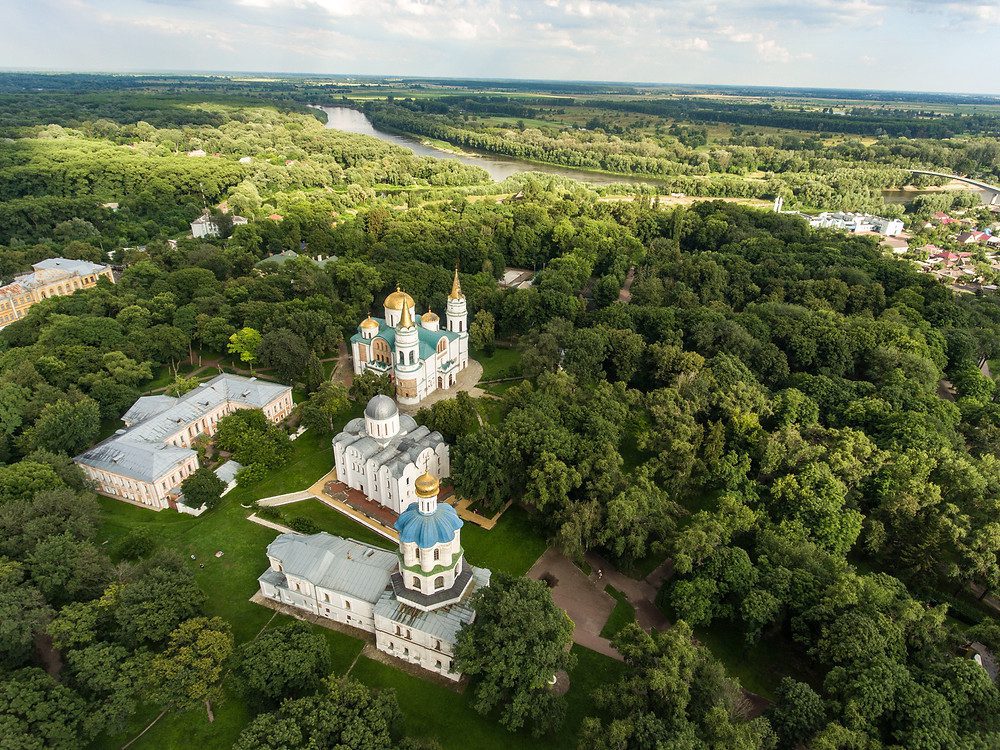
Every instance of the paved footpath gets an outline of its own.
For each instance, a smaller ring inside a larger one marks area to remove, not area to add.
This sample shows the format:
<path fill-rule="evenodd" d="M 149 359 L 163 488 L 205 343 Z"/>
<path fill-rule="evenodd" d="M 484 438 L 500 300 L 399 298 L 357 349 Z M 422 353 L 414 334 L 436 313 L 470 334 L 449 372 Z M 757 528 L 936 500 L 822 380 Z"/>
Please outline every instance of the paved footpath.
<path fill-rule="evenodd" d="M 603 586 L 599 587 L 577 566 L 554 548 L 548 548 L 527 573 L 528 577 L 537 580 L 548 578 L 556 584 L 551 589 L 554 602 L 567 613 L 574 623 L 573 641 L 622 662 L 622 657 L 606 638 L 599 636 L 616 602 L 603 590 Z"/>

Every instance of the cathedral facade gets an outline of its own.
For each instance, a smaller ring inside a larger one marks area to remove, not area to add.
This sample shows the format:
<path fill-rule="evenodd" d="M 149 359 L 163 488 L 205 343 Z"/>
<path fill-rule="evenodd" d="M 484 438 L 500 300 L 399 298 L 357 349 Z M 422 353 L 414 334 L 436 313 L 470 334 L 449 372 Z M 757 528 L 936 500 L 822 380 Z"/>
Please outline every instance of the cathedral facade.
<path fill-rule="evenodd" d="M 440 316 L 430 311 L 418 316 L 413 298 L 399 288 L 384 300 L 384 318 L 369 317 L 362 321 L 351 341 L 355 376 L 368 370 L 387 375 L 394 381 L 398 403 L 416 405 L 430 394 L 440 389 L 448 389 L 456 385 L 458 373 L 468 365 L 469 351 L 468 315 L 465 297 L 461 291 L 457 269 L 447 303 L 445 328 L 441 328 Z"/>

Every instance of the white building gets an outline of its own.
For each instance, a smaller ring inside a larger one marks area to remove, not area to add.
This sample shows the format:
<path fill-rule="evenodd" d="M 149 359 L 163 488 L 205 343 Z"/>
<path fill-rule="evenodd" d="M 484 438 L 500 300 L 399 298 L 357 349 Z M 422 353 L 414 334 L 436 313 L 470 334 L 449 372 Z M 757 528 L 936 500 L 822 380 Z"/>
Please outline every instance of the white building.
<path fill-rule="evenodd" d="M 807 218 L 811 227 L 816 228 L 834 228 L 853 233 L 875 233 L 890 237 L 898 236 L 904 230 L 904 223 L 899 219 L 890 219 L 871 215 L 845 212 L 825 212 L 816 216 Z"/>
<path fill-rule="evenodd" d="M 199 468 L 198 453 L 191 445 L 199 435 L 215 435 L 218 420 L 240 408 L 259 408 L 271 422 L 277 423 L 289 415 L 293 406 L 291 387 L 234 375 L 222 374 L 179 397 L 160 395 L 142 397 L 121 417 L 125 427 L 104 441 L 75 457 L 74 461 L 102 494 L 159 510 L 168 507 L 184 512 L 190 511 L 182 502 L 181 482 Z"/>
<path fill-rule="evenodd" d="M 190 224 L 193 238 L 213 237 L 219 237 L 221 233 L 219 226 L 213 219 L 212 215 L 207 210 L 204 214 Z M 244 217 L 232 215 L 232 226 L 234 227 L 248 224 L 248 220 Z"/>
<path fill-rule="evenodd" d="M 110 266 L 85 261 L 62 258 L 48 258 L 32 265 L 33 272 L 16 276 L 10 284 L 0 285 L 0 329 L 24 317 L 33 305 L 47 298 L 72 294 L 78 290 L 94 288 L 102 278 L 112 283 L 116 282 Z"/>
<path fill-rule="evenodd" d="M 366 370 L 388 375 L 394 380 L 398 402 L 405 404 L 416 404 L 438 389 L 449 389 L 457 383 L 457 374 L 467 366 L 469 354 L 468 312 L 456 269 L 446 311 L 446 330 L 440 329 L 440 317 L 431 311 L 417 316 L 413 299 L 399 288 L 384 300 L 384 319 L 369 317 L 361 323 L 351 341 L 355 375 L 359 375 Z"/>
<path fill-rule="evenodd" d="M 367 404 L 363 418 L 353 419 L 332 441 L 337 477 L 345 484 L 364 493 L 368 498 L 398 513 L 402 513 L 411 504 L 416 502 L 415 484 L 418 477 L 427 472 L 442 477 L 450 476 L 450 449 L 440 432 L 432 432 L 425 426 L 418 426 L 410 415 L 401 415 L 395 402 L 387 396 L 377 395 Z"/>
<path fill-rule="evenodd" d="M 288 533 L 280 535 L 266 549 L 270 566 L 259 578 L 260 592 L 265 598 L 375 634 L 377 649 L 455 681 L 462 677 L 454 668 L 454 650 L 460 628 L 474 620 L 475 612 L 468 600 L 478 588 L 489 585 L 491 572 L 465 563 L 460 537 L 461 520 L 451 505 L 438 502 L 439 480 L 426 473 L 417 480 L 418 503 L 409 507 L 395 523 L 400 536 L 399 551 L 395 554 L 357 541 L 322 533 L 309 536 Z"/>

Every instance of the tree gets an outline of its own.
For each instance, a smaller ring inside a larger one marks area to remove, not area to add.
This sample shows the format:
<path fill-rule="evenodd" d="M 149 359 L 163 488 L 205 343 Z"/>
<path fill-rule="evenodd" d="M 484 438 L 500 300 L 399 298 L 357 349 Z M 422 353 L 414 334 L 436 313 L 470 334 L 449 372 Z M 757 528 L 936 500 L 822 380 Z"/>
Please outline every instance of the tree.
<path fill-rule="evenodd" d="M 492 577 L 490 586 L 477 590 L 471 602 L 477 613 L 476 620 L 462 627 L 455 648 L 455 668 L 476 679 L 474 708 L 483 715 L 499 707 L 501 723 L 512 732 L 528 724 L 536 736 L 559 727 L 565 712 L 565 701 L 548 690 L 549 680 L 560 670 L 570 670 L 575 660 L 567 651 L 572 640 L 573 623 L 554 603 L 546 585 L 542 582 L 497 572 Z"/>
<path fill-rule="evenodd" d="M 92 598 L 101 594 L 110 576 L 109 560 L 91 542 L 77 540 L 70 532 L 59 535 L 47 537 L 39 542 L 27 557 L 26 562 L 33 582 L 51 604 L 58 605 L 75 600 Z"/>
<path fill-rule="evenodd" d="M 240 409 L 218 420 L 215 442 L 219 448 L 232 453 L 234 459 L 246 468 L 253 464 L 259 464 L 266 468 L 276 468 L 285 460 L 291 448 L 288 434 L 270 422 L 263 412 L 257 409 Z"/>
<path fill-rule="evenodd" d="M 11 382 L 0 383 L 0 436 L 12 436 L 22 424 L 25 410 L 28 404 L 30 393 L 28 389 Z"/>
<path fill-rule="evenodd" d="M 44 407 L 37 421 L 24 435 L 24 443 L 32 450 L 44 450 L 72 455 L 81 451 L 90 443 L 100 430 L 100 410 L 97 402 L 87 397 L 83 397 L 75 401 L 61 399 Z"/>
<path fill-rule="evenodd" d="M 347 410 L 348 404 L 348 391 L 342 384 L 329 381 L 323 383 L 309 398 L 302 406 L 302 415 L 303 423 L 310 428 L 324 433 L 333 434 L 337 424 L 337 418 Z"/>
<path fill-rule="evenodd" d="M 475 315 L 472 322 L 469 327 L 470 344 L 473 349 L 484 351 L 487 355 L 492 354 L 495 343 L 495 320 L 493 314 L 486 310 L 479 310 Z"/>
<path fill-rule="evenodd" d="M 204 467 L 200 467 L 182 482 L 181 487 L 185 504 L 192 508 L 197 509 L 203 506 L 210 510 L 218 504 L 227 485 L 211 470 Z"/>
<path fill-rule="evenodd" d="M 311 394 L 317 391 L 320 387 L 327 379 L 322 364 L 317 356 L 311 351 L 306 363 L 303 378 L 303 384 L 307 394 Z"/>
<path fill-rule="evenodd" d="M 50 465 L 33 460 L 26 459 L 9 466 L 0 466 L 0 507 L 12 501 L 30 501 L 38 492 L 57 489 L 65 486 L 64 482 Z"/>
<path fill-rule="evenodd" d="M 599 716 L 586 718 L 581 733 L 581 746 L 598 750 L 639 747 L 708 749 L 769 750 L 774 747 L 774 736 L 766 719 L 742 720 L 743 697 L 739 684 L 727 677 L 725 671 L 704 648 L 694 642 L 690 626 L 680 619 L 666 631 L 647 634 L 633 622 L 621 630 L 612 642 L 624 657 L 627 668 L 620 678 L 599 688 L 594 695 Z"/>
<path fill-rule="evenodd" d="M 178 374 L 170 385 L 169 384 L 164 392 L 168 395 L 178 397 L 183 395 L 198 387 L 200 380 L 195 376 L 185 376 Z"/>
<path fill-rule="evenodd" d="M 770 715 L 771 722 L 781 741 L 783 747 L 792 748 L 808 746 L 810 738 L 826 724 L 826 710 L 822 698 L 807 684 L 785 677 L 779 685 L 777 692 L 777 703 Z"/>
<path fill-rule="evenodd" d="M 2 735 L 2 746 L 14 750 L 75 750 L 87 744 L 88 737 L 83 736 L 82 726 L 87 710 L 86 702 L 73 690 L 58 683 L 41 669 L 31 668 L 14 672 L 0 680 L 0 731 Z"/>
<path fill-rule="evenodd" d="M 261 339 L 256 352 L 256 358 L 262 366 L 271 368 L 275 374 L 282 382 L 293 384 L 300 378 L 309 359 L 311 352 L 309 346 L 302 337 L 286 328 L 279 328 L 268 331 Z"/>
<path fill-rule="evenodd" d="M 365 370 L 361 375 L 355 376 L 350 387 L 349 394 L 350 399 L 356 403 L 365 404 L 379 394 L 393 397 L 395 393 L 394 385 L 388 375 L 376 373 L 370 370 Z"/>
<path fill-rule="evenodd" d="M 234 750 L 310 750 L 314 748 L 343 748 L 347 750 L 395 750 L 400 747 L 402 716 L 393 691 L 372 691 L 356 681 L 346 678 L 329 678 L 326 683 L 326 689 L 316 695 L 284 701 L 276 712 L 259 715 L 242 732 L 234 745 Z"/>
<path fill-rule="evenodd" d="M 0 667 L 15 668 L 23 664 L 31 653 L 35 636 L 50 618 L 52 613 L 38 589 L 26 582 L 22 564 L 4 557 L 0 557 Z"/>
<path fill-rule="evenodd" d="M 107 595 L 118 631 L 125 642 L 154 645 L 162 644 L 180 623 L 200 615 L 205 601 L 205 596 L 195 581 L 193 573 L 177 553 L 170 551 L 161 551 L 139 564 L 130 578 L 123 584 L 112 586 Z"/>
<path fill-rule="evenodd" d="M 510 446 L 498 429 L 489 424 L 474 435 L 466 435 L 459 439 L 452 453 L 452 479 L 459 494 L 482 503 L 487 512 L 499 510 L 511 498 L 514 488 L 512 468 L 509 464 Z"/>
<path fill-rule="evenodd" d="M 217 617 L 209 618 L 199 617 L 182 622 L 170 635 L 166 649 L 154 657 L 150 665 L 151 696 L 159 702 L 177 709 L 190 709 L 204 703 L 210 722 L 214 720 L 211 703 L 222 695 L 221 683 L 223 675 L 223 667 L 233 652 L 233 637 L 228 623 Z"/>
<path fill-rule="evenodd" d="M 239 648 L 233 670 L 242 692 L 250 703 L 259 707 L 275 708 L 286 698 L 299 698 L 317 690 L 333 667 L 329 647 L 324 638 L 305 623 L 296 621 L 281 627 L 268 630 Z"/>
<path fill-rule="evenodd" d="M 460 437 L 474 432 L 479 427 L 479 416 L 475 403 L 466 391 L 460 391 L 455 398 L 435 402 L 432 406 L 421 408 L 416 415 L 416 421 L 426 426 L 431 430 L 440 432 L 448 444 L 453 444 Z"/>
<path fill-rule="evenodd" d="M 228 353 L 239 354 L 241 362 L 245 362 L 250 365 L 251 373 L 253 370 L 253 364 L 257 358 L 257 352 L 262 342 L 263 338 L 258 330 L 248 327 L 244 327 L 230 336 L 228 346 Z"/>
<path fill-rule="evenodd" d="M 125 731 L 129 721 L 134 715 L 142 695 L 135 687 L 144 683 L 148 674 L 150 655 L 143 650 L 133 653 L 120 644 L 94 643 L 83 647 L 63 652 L 72 684 L 89 703 L 89 710 L 83 721 L 86 735 L 96 735 L 103 732 L 112 735 Z"/>

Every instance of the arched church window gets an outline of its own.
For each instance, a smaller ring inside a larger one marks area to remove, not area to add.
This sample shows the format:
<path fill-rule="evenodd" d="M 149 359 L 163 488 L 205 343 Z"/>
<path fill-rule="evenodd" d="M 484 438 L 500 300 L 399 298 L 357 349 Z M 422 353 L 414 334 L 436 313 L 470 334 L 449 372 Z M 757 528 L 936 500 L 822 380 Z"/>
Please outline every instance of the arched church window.
<path fill-rule="evenodd" d="M 443 588 L 445 584 L 444 577 L 439 575 L 435 580 L 435 590 Z"/>
<path fill-rule="evenodd" d="M 415 587 L 419 588 L 420 586 L 420 580 L 418 577 L 414 576 L 412 580 L 412 585 Z"/>
<path fill-rule="evenodd" d="M 433 560 L 437 562 L 440 558 L 440 550 L 436 548 L 435 548 L 433 552 Z"/>

